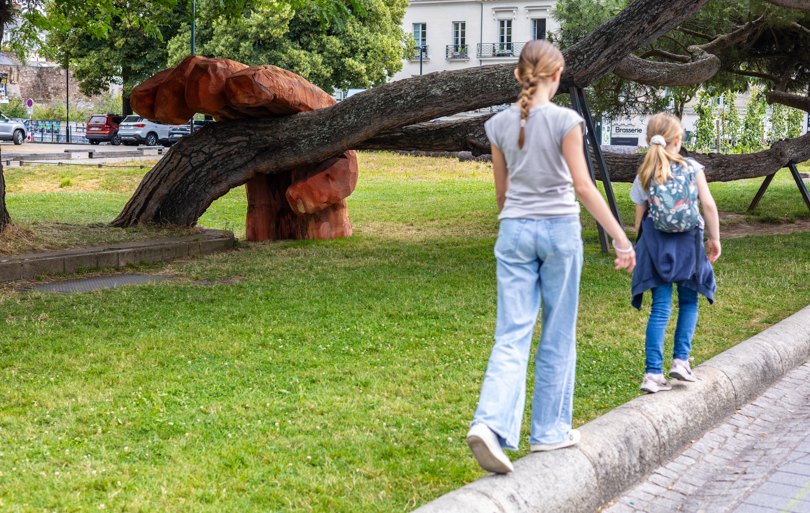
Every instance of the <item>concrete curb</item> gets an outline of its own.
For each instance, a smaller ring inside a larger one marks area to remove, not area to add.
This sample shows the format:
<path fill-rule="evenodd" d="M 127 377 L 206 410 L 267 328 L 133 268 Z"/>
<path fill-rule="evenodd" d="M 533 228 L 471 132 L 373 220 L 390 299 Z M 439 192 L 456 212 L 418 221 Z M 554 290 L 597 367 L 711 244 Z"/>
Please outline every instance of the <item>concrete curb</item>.
<path fill-rule="evenodd" d="M 515 472 L 507 475 L 489 475 L 441 497 L 417 509 L 418 513 L 588 512 L 596 510 L 625 491 L 647 474 L 670 459 L 687 445 L 762 393 L 774 383 L 810 357 L 810 305 L 785 320 L 705 362 L 693 370 L 700 380 L 687 385 L 676 381 L 672 392 L 640 396 L 581 427 L 582 439 L 578 446 L 547 453 L 532 453 L 515 462 Z"/>
<path fill-rule="evenodd" d="M 129 264 L 148 263 L 222 251 L 232 248 L 235 240 L 232 232 L 220 230 L 206 229 L 203 233 L 189 236 L 110 245 L 4 257 L 0 257 L 0 283 L 26 280 L 42 275 L 72 274 L 81 269 L 123 267 Z"/>

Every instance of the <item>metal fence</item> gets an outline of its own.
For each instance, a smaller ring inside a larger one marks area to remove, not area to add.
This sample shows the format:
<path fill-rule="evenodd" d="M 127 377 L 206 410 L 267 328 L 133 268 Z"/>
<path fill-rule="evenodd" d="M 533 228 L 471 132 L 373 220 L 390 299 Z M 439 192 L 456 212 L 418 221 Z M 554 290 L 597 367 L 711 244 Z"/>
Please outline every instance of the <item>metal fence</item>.
<path fill-rule="evenodd" d="M 477 46 L 477 58 L 509 57 L 517 58 L 522 50 L 526 43 L 479 43 Z"/>
<path fill-rule="evenodd" d="M 451 60 L 458 59 L 462 59 L 466 60 L 469 59 L 469 45 L 446 45 L 446 59 Z"/>
<path fill-rule="evenodd" d="M 28 142 L 61 143 L 68 143 L 85 144 L 90 143 L 85 136 L 86 130 L 86 123 L 80 122 L 69 122 L 70 136 L 68 141 L 66 122 L 62 121 L 43 120 L 21 120 L 27 129 L 28 135 Z"/>

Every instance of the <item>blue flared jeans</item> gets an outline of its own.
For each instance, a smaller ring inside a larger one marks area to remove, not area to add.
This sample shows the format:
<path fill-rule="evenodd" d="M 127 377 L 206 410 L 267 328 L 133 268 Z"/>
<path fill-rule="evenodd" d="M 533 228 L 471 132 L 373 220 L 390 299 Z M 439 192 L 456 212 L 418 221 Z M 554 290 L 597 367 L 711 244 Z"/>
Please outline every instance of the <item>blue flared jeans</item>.
<path fill-rule="evenodd" d="M 557 444 L 567 438 L 572 425 L 573 398 L 576 364 L 576 329 L 579 289 L 583 258 L 580 221 L 578 215 L 538 220 L 524 219 L 502 219 L 495 248 L 498 290 L 497 319 L 494 344 L 489 360 L 476 412 L 472 424 L 483 423 L 498 435 L 502 448 L 517 450 L 525 403 L 527 370 L 534 330 L 542 302 L 541 335 L 535 358 L 535 380 L 531 414 L 530 444 Z"/>
<path fill-rule="evenodd" d="M 645 344 L 646 360 L 646 373 L 663 374 L 663 352 L 666 330 L 671 314 L 673 285 L 668 285 L 651 288 L 652 304 L 646 332 L 646 340 Z M 691 351 L 691 346 L 698 318 L 698 293 L 691 289 L 678 285 L 678 294 L 679 312 L 674 337 L 673 357 L 682 360 L 688 359 Z"/>

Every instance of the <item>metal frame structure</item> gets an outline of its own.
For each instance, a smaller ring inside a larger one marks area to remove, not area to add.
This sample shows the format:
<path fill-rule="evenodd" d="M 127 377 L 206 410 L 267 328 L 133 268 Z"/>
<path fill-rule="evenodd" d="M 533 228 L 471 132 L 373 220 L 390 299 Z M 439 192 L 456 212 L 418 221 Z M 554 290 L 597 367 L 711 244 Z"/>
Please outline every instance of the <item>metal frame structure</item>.
<path fill-rule="evenodd" d="M 584 149 L 586 161 L 591 178 L 596 185 L 596 175 L 594 169 L 594 160 L 604 187 L 610 209 L 619 224 L 623 226 L 608 170 L 601 148 L 600 142 L 597 138 L 594 121 L 591 115 L 584 89 L 576 85 L 570 80 L 563 80 L 560 87 L 570 95 L 573 109 L 579 113 L 585 121 L 586 128 L 584 136 Z M 607 235 L 603 227 L 597 223 L 600 245 L 603 252 L 610 252 L 610 247 Z M 593 161 L 591 155 L 593 151 Z"/>
<path fill-rule="evenodd" d="M 810 211 L 810 194 L 799 173 L 795 162 L 791 161 L 786 167 L 791 173 L 805 203 Z M 774 174 L 767 175 L 761 186 L 747 210 L 750 212 L 755 209 L 775 176 L 775 172 Z"/>

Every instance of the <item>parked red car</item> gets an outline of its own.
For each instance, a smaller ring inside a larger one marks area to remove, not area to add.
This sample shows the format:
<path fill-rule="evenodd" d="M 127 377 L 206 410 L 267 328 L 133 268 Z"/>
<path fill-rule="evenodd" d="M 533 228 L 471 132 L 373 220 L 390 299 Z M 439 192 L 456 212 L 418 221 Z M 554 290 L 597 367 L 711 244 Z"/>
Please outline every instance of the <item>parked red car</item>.
<path fill-rule="evenodd" d="M 116 146 L 121 144 L 121 140 L 118 134 L 119 125 L 124 118 L 123 116 L 112 114 L 96 114 L 91 116 L 90 120 L 88 121 L 85 136 L 91 144 L 98 144 L 102 141 L 107 141 Z"/>

